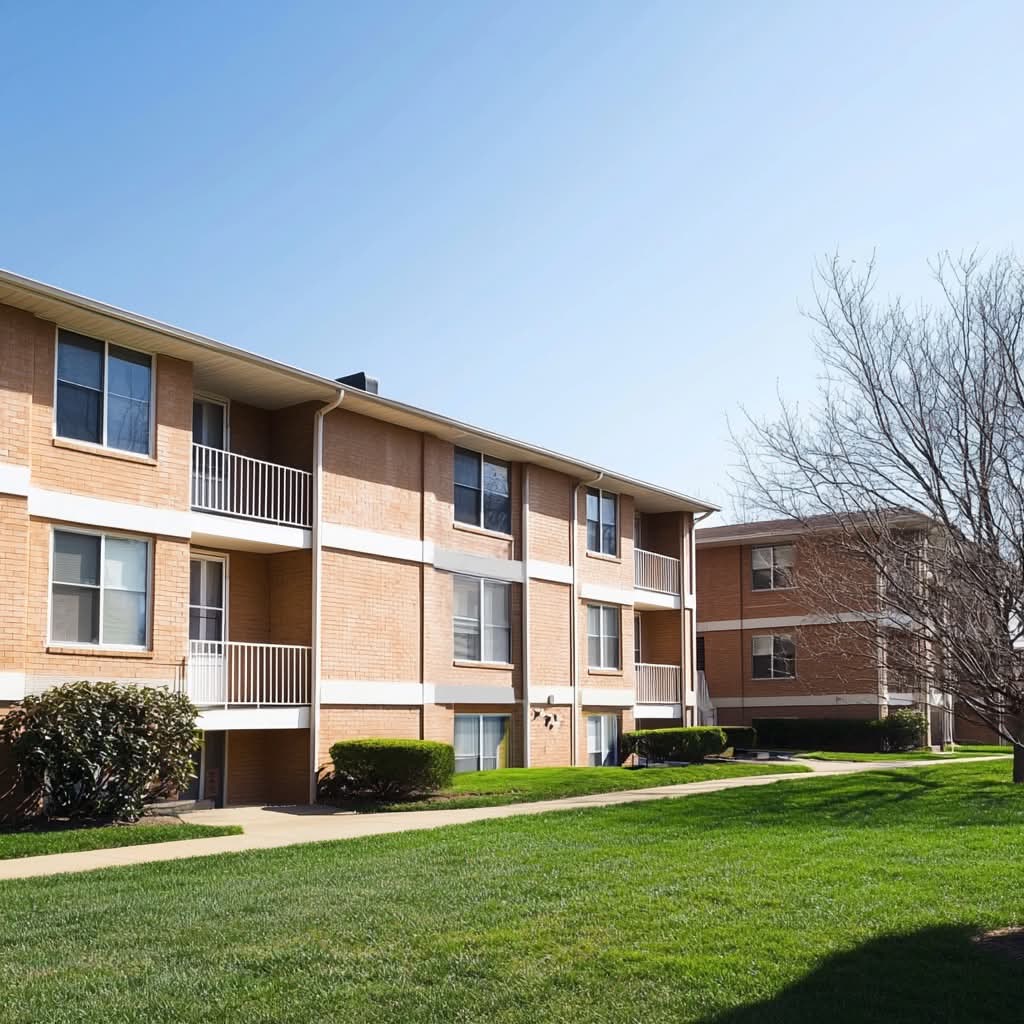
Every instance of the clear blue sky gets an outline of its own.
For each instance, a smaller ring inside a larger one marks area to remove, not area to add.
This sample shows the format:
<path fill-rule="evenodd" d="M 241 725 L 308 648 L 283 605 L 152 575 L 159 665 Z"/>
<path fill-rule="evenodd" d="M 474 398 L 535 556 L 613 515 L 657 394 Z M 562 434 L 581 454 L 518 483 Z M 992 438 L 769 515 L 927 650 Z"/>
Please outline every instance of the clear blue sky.
<path fill-rule="evenodd" d="M 806 319 L 814 259 L 831 250 L 861 261 L 877 248 L 886 288 L 918 295 L 927 283 L 925 261 L 941 249 L 1003 249 L 1021 236 L 1024 180 L 1019 104 L 1024 93 L 1024 11 L 1019 4 L 619 3 L 400 3 L 30 4 L 2 0 L 4 113 L 0 149 L 0 265 L 333 376 L 364 368 L 380 376 L 385 394 L 721 502 L 727 500 L 727 420 L 742 400 L 755 412 L 772 408 L 777 382 L 792 397 L 810 394 L 815 371 Z"/>

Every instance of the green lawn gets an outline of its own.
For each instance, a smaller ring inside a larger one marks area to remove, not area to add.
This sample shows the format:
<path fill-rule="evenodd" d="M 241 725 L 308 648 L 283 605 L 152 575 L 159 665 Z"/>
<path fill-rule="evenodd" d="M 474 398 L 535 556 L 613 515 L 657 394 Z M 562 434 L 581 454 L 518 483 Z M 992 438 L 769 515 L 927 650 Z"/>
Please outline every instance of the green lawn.
<path fill-rule="evenodd" d="M 956 744 L 955 748 L 957 752 L 970 753 L 989 753 L 1012 754 L 1013 750 L 1012 746 L 1007 745 L 967 744 Z"/>
<path fill-rule="evenodd" d="M 90 850 L 202 838 L 241 833 L 242 829 L 237 826 L 212 826 L 170 823 L 165 824 L 68 828 L 39 831 L 18 831 L 0 832 L 0 860 Z"/>
<path fill-rule="evenodd" d="M 599 793 L 647 788 L 753 775 L 807 771 L 806 767 L 775 762 L 770 765 L 723 761 L 675 768 L 668 767 L 633 769 L 605 767 L 516 768 L 458 774 L 451 787 L 434 798 L 386 805 L 385 810 L 423 810 L 489 806 L 545 800 Z"/>
<path fill-rule="evenodd" d="M 447 1024 L 648 1024 L 812 1024 L 970 1024 L 1018 1020 L 1024 964 L 981 951 L 970 942 L 977 930 L 1024 923 L 1024 787 L 1011 787 L 1007 762 L 998 761 L 785 782 L 688 798 L 483 822 L 473 825 L 0 884 L 0 1022 L 238 1022 L 242 1024 Z"/>
<path fill-rule="evenodd" d="M 924 750 L 918 750 L 900 753 L 877 753 L 814 751 L 799 754 L 800 757 L 816 760 L 854 762 L 872 762 L 930 760 L 941 761 L 969 757 L 977 757 L 997 753 L 1008 753 L 1008 751 L 992 750 L 974 750 L 970 751 L 957 749 L 957 751 L 940 753 Z"/>

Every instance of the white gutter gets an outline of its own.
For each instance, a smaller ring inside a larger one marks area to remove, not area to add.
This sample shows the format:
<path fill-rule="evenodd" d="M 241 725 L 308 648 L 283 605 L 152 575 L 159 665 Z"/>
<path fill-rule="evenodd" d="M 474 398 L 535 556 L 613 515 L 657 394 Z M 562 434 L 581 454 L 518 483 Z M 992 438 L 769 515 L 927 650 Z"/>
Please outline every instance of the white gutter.
<path fill-rule="evenodd" d="M 593 486 L 601 481 L 605 475 L 602 470 L 594 479 L 586 481 L 578 481 L 572 492 L 572 506 L 570 518 L 571 542 L 570 546 L 571 586 L 570 644 L 571 658 L 571 682 L 573 698 L 573 707 L 571 719 L 571 765 L 575 766 L 579 765 L 578 746 L 579 719 L 581 710 L 580 690 L 579 686 L 577 626 L 578 614 L 577 552 L 578 534 L 578 497 L 580 488 Z"/>
<path fill-rule="evenodd" d="M 339 390 L 335 399 L 318 409 L 314 416 L 313 507 L 311 538 L 313 564 L 312 581 L 312 610 L 311 693 L 309 749 L 310 780 L 309 789 L 309 803 L 316 803 L 316 791 L 320 721 L 322 646 L 321 610 L 322 606 L 322 531 L 321 527 L 323 504 L 323 436 L 325 415 L 341 405 L 346 391 Z"/>
<path fill-rule="evenodd" d="M 521 627 L 522 631 L 522 666 L 521 679 L 522 691 L 523 739 L 522 743 L 524 768 L 530 767 L 531 759 L 531 709 L 529 692 L 530 684 L 530 579 L 528 571 L 523 574 Z M 522 558 L 523 566 L 529 568 L 529 516 L 530 512 L 529 489 L 529 464 L 522 464 L 522 507 L 521 518 Z"/>

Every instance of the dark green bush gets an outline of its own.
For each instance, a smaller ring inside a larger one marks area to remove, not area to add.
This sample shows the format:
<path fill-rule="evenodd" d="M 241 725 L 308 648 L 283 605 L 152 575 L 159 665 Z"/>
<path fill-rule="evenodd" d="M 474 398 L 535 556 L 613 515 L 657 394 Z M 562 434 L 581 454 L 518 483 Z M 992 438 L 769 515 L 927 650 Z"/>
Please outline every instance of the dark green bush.
<path fill-rule="evenodd" d="M 183 790 L 194 775 L 192 756 L 199 744 L 195 726 L 197 710 L 184 695 L 155 687 L 81 681 L 54 687 L 39 695 L 29 695 L 6 715 L 0 728 L 0 740 L 9 745 L 21 784 L 48 816 L 134 820 L 140 816 L 145 803 Z"/>
<path fill-rule="evenodd" d="M 923 745 L 926 736 L 927 720 L 924 713 L 908 708 L 889 711 L 885 718 L 877 720 L 875 727 L 880 735 L 882 749 L 891 752 L 900 752 L 914 749 Z"/>
<path fill-rule="evenodd" d="M 455 758 L 453 745 L 431 741 L 381 738 L 339 741 L 331 747 L 330 752 L 335 770 L 334 789 L 349 793 L 372 793 L 379 796 L 390 796 L 433 791 L 449 785 L 454 775 Z"/>
<path fill-rule="evenodd" d="M 675 761 L 698 762 L 710 755 L 722 753 L 727 747 L 726 733 L 720 727 L 676 727 L 678 728 L 636 730 L 623 735 L 622 749 L 625 755 L 634 754 L 649 761 Z"/>
<path fill-rule="evenodd" d="M 727 748 L 734 748 L 749 749 L 757 746 L 757 732 L 752 726 L 721 726 L 722 731 L 726 734 Z"/>
<path fill-rule="evenodd" d="M 820 718 L 795 719 L 779 718 L 775 719 L 757 719 L 753 721 L 761 748 L 770 748 L 864 752 L 878 752 L 885 749 L 885 732 L 879 721 L 874 719 Z"/>

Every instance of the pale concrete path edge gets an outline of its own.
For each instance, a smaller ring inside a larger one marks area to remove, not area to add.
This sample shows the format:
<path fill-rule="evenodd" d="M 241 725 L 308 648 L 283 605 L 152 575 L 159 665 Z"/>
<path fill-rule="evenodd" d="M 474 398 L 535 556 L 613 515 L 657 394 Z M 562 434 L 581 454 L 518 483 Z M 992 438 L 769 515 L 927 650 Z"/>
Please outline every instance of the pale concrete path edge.
<path fill-rule="evenodd" d="M 807 772 L 756 775 L 489 807 L 366 814 L 321 807 L 240 807 L 200 811 L 181 816 L 185 822 L 214 825 L 237 824 L 244 828 L 243 834 L 5 860 L 0 860 L 0 880 L 28 878 L 304 844 L 444 827 L 487 820 L 677 798 L 728 790 L 826 776 L 893 769 L 969 763 L 1004 758 L 1000 755 L 930 761 L 848 762 L 793 760 L 812 769 Z"/>

